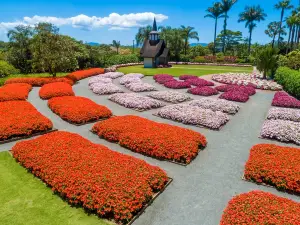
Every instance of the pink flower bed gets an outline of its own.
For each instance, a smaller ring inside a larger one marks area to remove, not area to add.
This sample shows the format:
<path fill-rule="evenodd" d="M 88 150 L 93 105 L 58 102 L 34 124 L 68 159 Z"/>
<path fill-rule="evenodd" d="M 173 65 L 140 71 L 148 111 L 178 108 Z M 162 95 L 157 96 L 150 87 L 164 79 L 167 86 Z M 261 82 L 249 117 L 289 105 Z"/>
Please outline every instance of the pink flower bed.
<path fill-rule="evenodd" d="M 249 95 L 246 93 L 242 91 L 238 90 L 231 90 L 229 91 L 224 93 L 219 96 L 220 99 L 225 99 L 230 101 L 243 102 L 247 102 L 249 99 Z"/>
<path fill-rule="evenodd" d="M 168 88 L 176 89 L 180 89 L 189 88 L 191 87 L 191 84 L 185 81 L 179 81 L 175 80 L 173 81 L 169 81 L 164 83 L 164 86 Z"/>
<path fill-rule="evenodd" d="M 197 76 L 193 75 L 182 75 L 178 78 L 181 80 L 185 80 L 189 79 L 198 78 Z"/>
<path fill-rule="evenodd" d="M 153 78 L 157 83 L 162 84 L 163 84 L 170 81 L 176 81 L 176 79 L 172 78 L 174 77 L 168 74 L 157 74 L 159 75 L 155 75 Z"/>
<path fill-rule="evenodd" d="M 188 89 L 188 93 L 190 93 L 194 95 L 207 96 L 217 95 L 219 93 L 216 89 L 206 86 L 202 87 L 197 87 Z"/>
<path fill-rule="evenodd" d="M 275 94 L 272 102 L 272 106 L 282 107 L 291 108 L 300 108 L 300 101 L 295 98 L 291 96 L 287 93 L 282 91 L 283 92 L 278 92 Z"/>
<path fill-rule="evenodd" d="M 196 77 L 198 78 L 191 78 L 186 80 L 186 82 L 187 82 L 192 85 L 195 86 L 201 87 L 206 86 L 214 86 L 214 83 L 210 81 L 203 79 Z"/>
<path fill-rule="evenodd" d="M 246 93 L 250 95 L 252 95 L 256 94 L 256 92 L 255 88 L 249 85 L 243 86 L 245 85 L 222 85 L 220 86 L 219 86 L 215 88 L 216 90 L 221 92 L 225 92 L 233 90 L 238 90 Z"/>

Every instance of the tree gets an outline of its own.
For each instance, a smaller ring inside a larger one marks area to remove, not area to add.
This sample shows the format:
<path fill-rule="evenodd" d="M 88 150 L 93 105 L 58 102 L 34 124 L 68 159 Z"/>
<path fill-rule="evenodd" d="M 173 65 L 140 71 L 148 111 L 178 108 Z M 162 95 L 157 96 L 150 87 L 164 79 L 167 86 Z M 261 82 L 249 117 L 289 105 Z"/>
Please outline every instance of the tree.
<path fill-rule="evenodd" d="M 181 29 L 175 29 L 177 28 L 170 30 L 170 38 L 168 42 L 168 48 L 169 48 L 172 55 L 175 60 L 179 60 L 180 58 L 180 54 L 184 46 L 184 42 L 182 37 L 182 33 Z"/>
<path fill-rule="evenodd" d="M 148 40 L 149 35 L 152 30 L 152 26 L 149 25 L 145 27 L 140 27 L 137 34 L 136 34 L 135 38 L 137 46 L 140 46 L 147 38 Z"/>
<path fill-rule="evenodd" d="M 113 40 L 112 45 L 112 46 L 116 48 L 117 52 L 117 54 L 119 54 L 120 42 L 120 41 Z"/>
<path fill-rule="evenodd" d="M 251 46 L 252 34 L 253 30 L 256 26 L 256 21 L 259 22 L 263 20 L 265 20 L 265 18 L 267 15 L 265 14 L 263 9 L 258 5 L 259 6 L 246 6 L 244 12 L 240 13 L 238 22 L 246 22 L 245 27 L 248 27 L 249 31 L 249 38 L 248 51 L 249 56 L 250 54 Z"/>
<path fill-rule="evenodd" d="M 193 32 L 194 28 L 195 27 L 189 27 L 191 26 L 186 27 L 182 25 L 181 26 L 181 30 L 184 41 L 184 53 L 186 56 L 188 45 L 188 40 L 191 39 L 195 39 L 199 41 L 198 32 L 194 31 Z"/>
<path fill-rule="evenodd" d="M 223 34 L 224 34 L 223 41 L 223 48 L 222 48 L 224 55 L 225 53 L 225 49 L 226 51 L 225 44 L 225 39 L 227 31 L 226 29 L 227 27 L 227 23 L 228 13 L 233 6 L 237 1 L 238 0 L 221 0 L 221 7 L 222 11 L 224 14 L 224 19 Z"/>
<path fill-rule="evenodd" d="M 268 74 L 271 73 L 271 77 L 273 77 L 274 73 L 275 70 L 276 72 L 278 57 L 278 50 L 274 48 L 268 47 L 264 48 L 266 49 L 261 50 L 258 54 L 256 61 L 257 61 L 257 69 L 262 72 L 263 72 L 263 79 L 266 79 Z"/>
<path fill-rule="evenodd" d="M 205 18 L 211 18 L 215 20 L 215 24 L 214 37 L 214 46 L 213 55 L 215 55 L 216 51 L 216 43 L 217 27 L 217 23 L 219 18 L 223 18 L 224 17 L 223 12 L 221 3 L 217 2 L 215 3 L 214 3 L 212 7 L 210 7 L 206 10 L 208 13 L 209 14 L 205 15 Z"/>
<path fill-rule="evenodd" d="M 288 10 L 293 8 L 292 4 L 291 6 L 290 4 L 290 0 L 281 0 L 283 1 L 279 1 L 276 5 L 275 3 L 275 9 L 281 10 L 280 25 L 279 30 L 281 30 L 284 14 L 285 10 Z M 280 43 L 280 36 L 281 36 L 279 32 L 278 39 L 278 46 Z"/>
<path fill-rule="evenodd" d="M 265 30 L 265 34 L 267 34 L 271 39 L 272 37 L 272 48 L 274 47 L 275 41 L 276 36 L 280 34 L 279 33 L 283 35 L 286 35 L 285 29 L 286 27 L 284 26 L 280 28 L 280 22 L 272 22 L 268 24 L 268 28 L 269 29 Z"/>
<path fill-rule="evenodd" d="M 216 41 L 217 45 L 222 46 L 223 44 L 224 39 L 225 41 L 225 48 L 226 50 L 231 52 L 231 53 L 233 56 L 236 50 L 238 45 L 243 42 L 242 32 L 241 31 L 237 31 L 227 30 L 226 34 L 225 36 L 224 31 L 221 31 L 221 32 L 217 37 Z"/>
<path fill-rule="evenodd" d="M 169 26 L 163 27 L 165 26 L 161 26 L 157 28 L 162 32 L 160 32 L 160 36 L 165 42 L 167 46 L 170 39 L 171 39 L 172 31 L 173 29 Z"/>

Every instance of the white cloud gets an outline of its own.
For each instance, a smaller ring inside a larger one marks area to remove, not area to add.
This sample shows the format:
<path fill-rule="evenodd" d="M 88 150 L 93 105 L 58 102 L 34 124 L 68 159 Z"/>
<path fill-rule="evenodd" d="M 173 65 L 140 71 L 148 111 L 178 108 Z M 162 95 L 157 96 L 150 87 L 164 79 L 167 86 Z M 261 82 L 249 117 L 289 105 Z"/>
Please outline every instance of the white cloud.
<path fill-rule="evenodd" d="M 57 26 L 71 25 L 72 27 L 81 29 L 85 30 L 89 30 L 106 26 L 111 30 L 122 30 L 134 27 L 138 27 L 143 26 L 152 22 L 154 17 L 156 18 L 157 22 L 161 22 L 169 18 L 168 16 L 161 14 L 157 14 L 150 12 L 146 12 L 142 13 L 135 13 L 125 14 L 121 15 L 117 13 L 112 13 L 106 17 L 89 16 L 82 14 L 73 17 L 65 18 L 60 17 L 40 16 L 36 15 L 32 17 L 25 17 L 21 20 L 12 22 L 0 22 L 0 29 L 5 30 L 13 28 L 18 25 L 28 25 L 32 26 L 40 22 L 47 22 L 55 24 Z"/>

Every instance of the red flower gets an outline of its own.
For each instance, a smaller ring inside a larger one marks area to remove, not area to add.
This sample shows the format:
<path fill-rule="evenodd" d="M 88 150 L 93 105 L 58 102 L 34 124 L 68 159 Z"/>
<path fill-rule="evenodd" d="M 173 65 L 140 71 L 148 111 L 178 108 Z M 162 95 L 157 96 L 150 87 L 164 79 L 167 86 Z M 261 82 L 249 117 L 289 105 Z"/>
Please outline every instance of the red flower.
<path fill-rule="evenodd" d="M 104 69 L 100 68 L 91 68 L 93 69 L 82 70 L 76 71 L 71 73 L 66 76 L 68 78 L 74 81 L 75 82 L 77 81 L 91 76 L 103 74 L 105 71 Z"/>
<path fill-rule="evenodd" d="M 69 79 L 64 77 L 53 78 L 47 77 L 49 78 L 43 77 L 38 77 L 36 78 L 11 78 L 7 80 L 6 80 L 5 84 L 21 83 L 25 83 L 29 84 L 33 86 L 38 86 L 38 87 L 42 86 L 46 84 L 57 82 L 65 82 L 71 85 L 75 84 L 74 83 L 73 81 Z"/>
<path fill-rule="evenodd" d="M 39 92 L 39 96 L 43 99 L 49 99 L 53 97 L 68 96 L 73 96 L 75 95 L 70 84 L 63 82 L 58 82 L 56 83 L 52 83 L 42 86 Z"/>
<path fill-rule="evenodd" d="M 21 100 L 26 100 L 28 97 L 28 95 L 32 88 L 32 86 L 28 84 L 21 83 L 17 83 L 15 84 L 7 84 L 0 88 L 0 102 L 6 101 Z"/>
<path fill-rule="evenodd" d="M 300 101 L 293 97 L 288 94 L 288 93 L 282 91 L 280 92 L 276 92 L 276 94 L 275 94 L 272 102 L 272 106 L 282 107 L 293 108 L 300 108 Z"/>
<path fill-rule="evenodd" d="M 188 88 L 188 93 L 190 93 L 194 95 L 207 96 L 217 95 L 219 92 L 215 89 L 208 86 L 205 86 L 201 87 L 197 87 L 189 89 Z"/>
<path fill-rule="evenodd" d="M 219 96 L 220 99 L 225 99 L 230 101 L 243 102 L 247 102 L 249 99 L 249 94 L 246 93 L 240 90 L 233 90 L 235 89 L 228 91 L 224 93 Z"/>

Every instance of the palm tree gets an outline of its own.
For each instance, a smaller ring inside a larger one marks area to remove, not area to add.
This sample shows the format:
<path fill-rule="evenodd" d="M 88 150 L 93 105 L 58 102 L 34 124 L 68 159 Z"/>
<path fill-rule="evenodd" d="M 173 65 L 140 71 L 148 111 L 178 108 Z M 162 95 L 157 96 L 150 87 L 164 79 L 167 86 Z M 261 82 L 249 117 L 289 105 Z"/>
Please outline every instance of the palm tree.
<path fill-rule="evenodd" d="M 216 41 L 217 27 L 217 23 L 219 18 L 223 18 L 224 17 L 223 12 L 221 6 L 222 6 L 220 2 L 215 2 L 212 7 L 209 7 L 206 11 L 209 13 L 203 17 L 207 18 L 208 17 L 213 19 L 215 20 L 215 24 L 214 39 L 214 49 L 213 53 L 215 56 L 216 50 Z"/>
<path fill-rule="evenodd" d="M 272 38 L 272 48 L 274 47 L 275 41 L 276 36 L 280 33 L 284 35 L 286 35 L 285 29 L 286 27 L 284 26 L 280 28 L 280 22 L 271 22 L 270 24 L 269 22 L 268 28 L 269 29 L 265 30 L 265 34 L 266 34 L 270 37 Z"/>
<path fill-rule="evenodd" d="M 194 31 L 193 32 L 194 28 L 195 27 L 189 27 L 191 26 L 186 27 L 182 25 L 181 26 L 181 30 L 184 41 L 184 53 L 186 56 L 188 45 L 188 40 L 191 39 L 195 39 L 199 41 L 198 32 Z"/>
<path fill-rule="evenodd" d="M 135 38 L 137 46 L 138 46 L 142 43 L 147 39 L 148 39 L 149 35 L 152 30 L 152 26 L 150 25 L 149 25 L 145 27 L 140 27 L 137 34 L 136 34 Z"/>
<path fill-rule="evenodd" d="M 265 20 L 265 18 L 267 15 L 265 14 L 263 9 L 258 5 L 259 6 L 246 6 L 244 12 L 240 13 L 238 22 L 246 22 L 245 27 L 248 27 L 249 31 L 249 40 L 248 49 L 248 53 L 250 56 L 251 42 L 253 29 L 256 27 L 255 21 L 259 22 L 263 20 Z"/>
<path fill-rule="evenodd" d="M 223 31 L 224 35 L 223 40 L 223 52 L 225 55 L 225 44 L 226 34 L 227 36 L 226 32 L 227 24 L 228 13 L 233 6 L 237 1 L 238 0 L 221 0 L 221 9 L 224 14 L 224 24 Z"/>
<path fill-rule="evenodd" d="M 285 10 L 288 10 L 294 8 L 292 7 L 294 6 L 290 5 L 290 0 L 281 0 L 283 1 L 279 1 L 276 5 L 275 3 L 275 9 L 281 10 L 280 26 L 280 30 L 281 29 L 284 15 Z M 279 43 L 280 41 L 280 36 L 281 36 L 279 32 L 278 39 L 278 45 L 281 43 Z"/>
<path fill-rule="evenodd" d="M 257 69 L 262 72 L 263 72 L 263 79 L 266 79 L 269 72 L 273 73 L 276 70 L 277 66 L 278 54 L 278 50 L 275 48 L 267 47 L 259 52 L 258 54 L 257 61 Z M 271 79 L 273 76 L 273 74 L 271 74 Z"/>
<path fill-rule="evenodd" d="M 294 24 L 294 20 L 291 15 L 290 17 L 286 18 L 286 23 L 289 29 L 288 44 L 287 42 L 286 54 L 288 53 L 290 44 L 292 42 L 291 37 L 292 32 Z"/>
<path fill-rule="evenodd" d="M 112 46 L 116 48 L 117 52 L 117 54 L 119 54 L 120 42 L 120 41 L 113 40 L 112 45 Z"/>
<path fill-rule="evenodd" d="M 161 40 L 162 38 L 165 42 L 168 47 L 168 44 L 171 38 L 172 34 L 172 28 L 169 26 L 160 26 L 159 25 L 158 30 L 162 31 L 160 33 Z"/>

